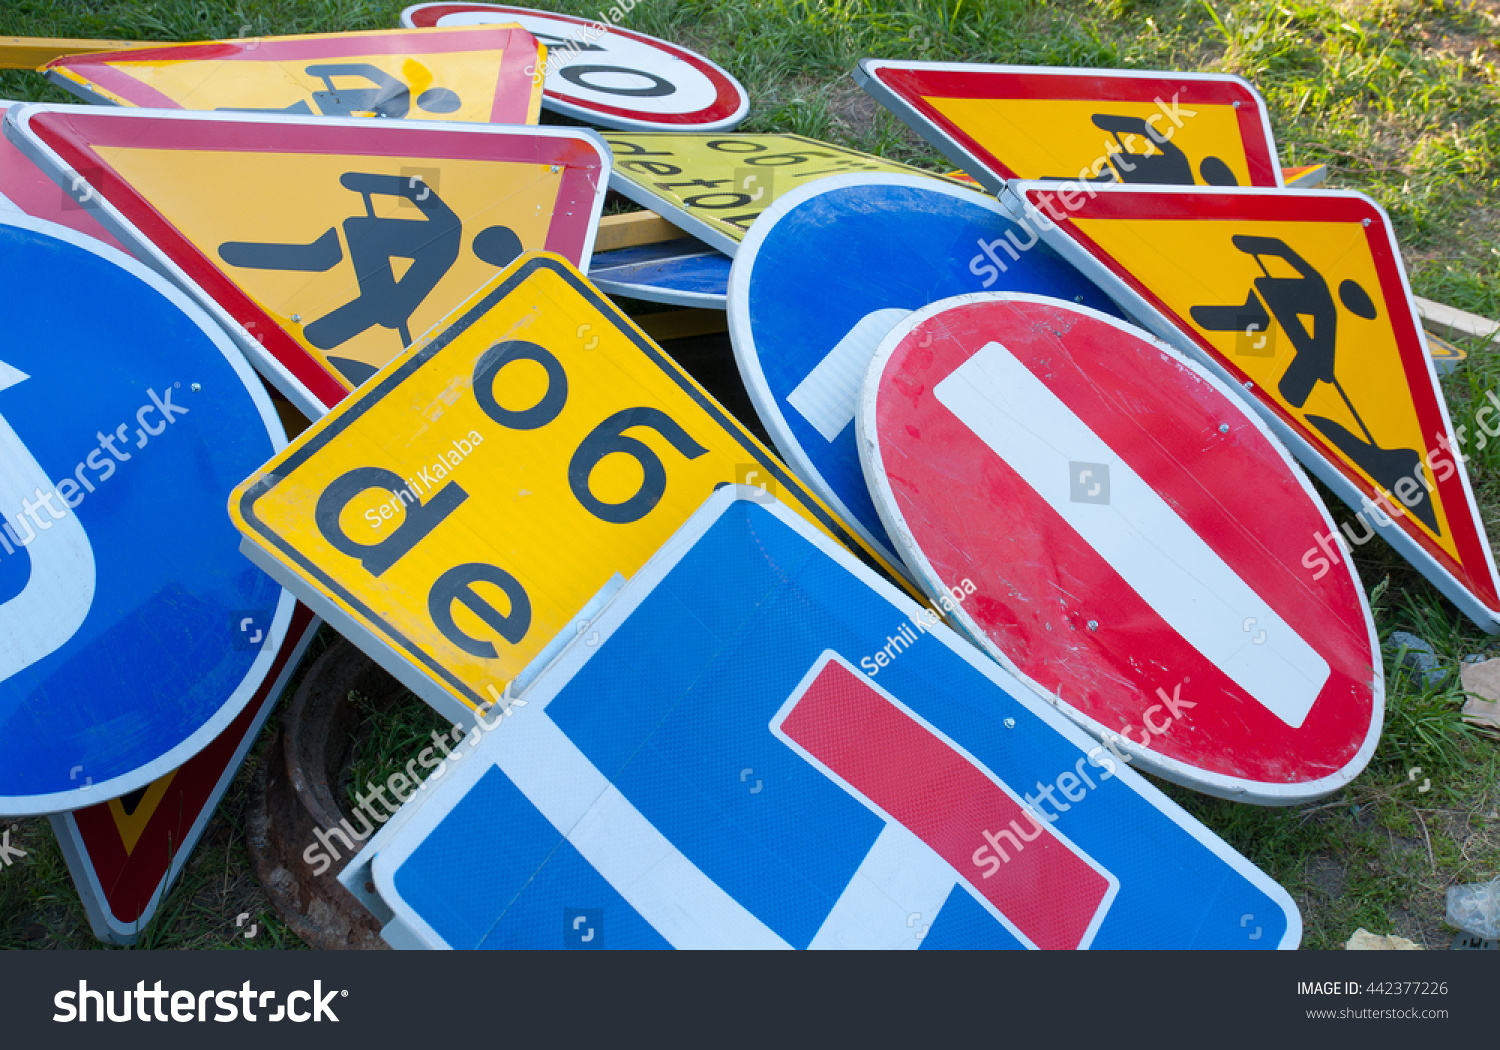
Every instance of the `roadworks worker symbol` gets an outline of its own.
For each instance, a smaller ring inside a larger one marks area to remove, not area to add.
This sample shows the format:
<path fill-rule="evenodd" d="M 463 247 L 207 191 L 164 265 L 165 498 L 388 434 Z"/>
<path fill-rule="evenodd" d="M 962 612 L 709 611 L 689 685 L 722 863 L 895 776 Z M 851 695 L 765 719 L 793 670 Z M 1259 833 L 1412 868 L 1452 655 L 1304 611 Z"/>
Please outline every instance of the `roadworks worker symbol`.
<path fill-rule="evenodd" d="M 260 371 L 308 417 L 320 415 L 526 250 L 553 250 L 579 263 L 588 259 L 608 183 L 609 154 L 596 134 L 586 129 L 482 124 L 431 125 L 244 113 L 206 113 L 96 107 L 21 107 L 23 149 L 65 185 L 73 184 L 120 214 L 117 231 L 141 258 L 181 270 L 188 288 L 221 317 Z"/>
<path fill-rule="evenodd" d="M 241 39 L 68 56 L 53 60 L 42 70 L 54 83 L 89 101 L 132 106 L 414 120 L 446 120 L 534 124 L 539 120 L 541 88 L 526 71 L 540 61 L 546 50 L 516 24 L 416 31 L 406 30 Z"/>
<path fill-rule="evenodd" d="M 778 497 L 841 542 L 880 565 L 839 520 L 564 259 L 532 252 L 483 287 L 435 330 L 348 398 L 236 491 L 230 509 L 254 556 L 343 629 L 366 633 L 423 669 L 433 688 L 423 697 L 456 718 L 498 699 L 500 690 L 560 635 L 573 635 L 572 620 L 616 576 L 630 578 L 717 488 L 743 479 Z"/>
<path fill-rule="evenodd" d="M 994 191 L 1006 179 L 1062 179 L 1117 183 L 1231 186 L 1281 186 L 1265 105 L 1253 88 L 1240 78 L 1215 74 L 1171 74 L 867 60 L 861 62 L 855 78 L 866 90 Z"/>
<path fill-rule="evenodd" d="M 1454 435 L 1419 328 L 1388 221 L 1377 205 L 1360 195 L 1319 191 L 1176 191 L 1108 187 L 1091 194 L 1026 182 L 1017 188 L 1032 207 L 1032 220 L 1053 227 L 1043 236 L 1087 267 L 1108 277 L 1158 315 L 1157 334 L 1209 359 L 1260 401 L 1299 457 L 1362 513 L 1350 539 L 1357 545 L 1394 521 L 1393 544 L 1403 535 L 1455 582 L 1478 603 L 1492 613 L 1466 612 L 1492 625 L 1500 610 L 1493 564 L 1464 470 L 1460 435 Z M 1413 561 L 1430 576 L 1431 563 Z"/>
<path fill-rule="evenodd" d="M 315 274 L 334 270 L 347 257 L 358 285 L 357 296 L 316 317 L 303 319 L 302 337 L 314 347 L 327 353 L 376 328 L 397 334 L 402 348 L 412 342 L 410 318 L 467 251 L 474 261 L 501 270 L 521 254 L 522 245 L 515 231 L 504 223 L 485 227 L 466 240 L 461 218 L 420 175 L 403 176 L 350 170 L 339 175 L 339 185 L 360 197 L 364 209 L 306 243 L 279 243 L 259 241 L 226 241 L 217 246 L 218 257 L 230 267 L 241 270 Z M 331 359 L 351 381 L 360 382 L 376 369 L 346 356 Z M 375 201 L 381 197 L 412 206 L 417 217 L 378 213 Z"/>

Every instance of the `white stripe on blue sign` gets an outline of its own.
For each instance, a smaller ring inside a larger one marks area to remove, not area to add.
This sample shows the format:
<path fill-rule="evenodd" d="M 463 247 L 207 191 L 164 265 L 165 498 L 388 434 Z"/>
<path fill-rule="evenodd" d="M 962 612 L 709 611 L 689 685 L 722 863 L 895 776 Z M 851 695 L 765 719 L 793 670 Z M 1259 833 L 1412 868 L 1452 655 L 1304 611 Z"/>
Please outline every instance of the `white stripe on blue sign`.
<path fill-rule="evenodd" d="M 499 752 L 497 764 L 536 807 L 622 897 L 673 946 L 682 949 L 746 948 L 787 949 L 791 947 L 701 871 L 627 800 L 548 716 L 544 708 L 510 720 L 504 730 L 510 738 Z"/>
<path fill-rule="evenodd" d="M 868 313 L 856 323 L 789 394 L 786 400 L 828 441 L 833 441 L 855 418 L 858 400 L 869 364 L 879 344 L 892 329 L 912 311 L 887 307 Z"/>

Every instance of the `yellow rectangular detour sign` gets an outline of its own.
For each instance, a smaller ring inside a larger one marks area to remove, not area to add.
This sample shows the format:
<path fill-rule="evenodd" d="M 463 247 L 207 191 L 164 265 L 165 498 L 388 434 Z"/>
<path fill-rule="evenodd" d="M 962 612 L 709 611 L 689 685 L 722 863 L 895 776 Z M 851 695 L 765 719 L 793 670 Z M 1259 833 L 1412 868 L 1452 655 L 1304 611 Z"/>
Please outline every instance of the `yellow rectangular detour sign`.
<path fill-rule="evenodd" d="M 720 485 L 771 480 L 781 500 L 881 570 L 891 571 L 776 459 L 568 263 L 558 256 L 529 252 L 235 490 L 230 514 L 249 540 L 296 578 L 292 586 L 316 606 L 330 602 L 472 709 L 488 703 L 562 631 L 617 573 L 629 578 Z"/>
<path fill-rule="evenodd" d="M 614 154 L 611 187 L 731 255 L 755 219 L 780 198 L 800 186 L 832 175 L 883 173 L 949 178 L 840 146 L 789 134 L 755 134 L 652 132 L 607 132 L 604 136 Z M 958 178 L 959 185 L 973 185 L 967 180 Z"/>

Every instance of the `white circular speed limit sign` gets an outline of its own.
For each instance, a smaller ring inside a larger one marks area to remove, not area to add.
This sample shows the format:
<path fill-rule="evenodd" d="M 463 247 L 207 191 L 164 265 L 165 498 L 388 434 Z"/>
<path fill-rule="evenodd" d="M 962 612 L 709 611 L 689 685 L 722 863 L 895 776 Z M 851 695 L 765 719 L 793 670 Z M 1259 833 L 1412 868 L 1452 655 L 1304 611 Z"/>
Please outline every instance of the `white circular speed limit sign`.
<path fill-rule="evenodd" d="M 544 107 L 600 126 L 623 130 L 665 130 L 718 131 L 735 128 L 748 114 L 749 100 L 744 88 L 722 68 L 695 53 L 662 40 L 603 22 L 505 5 L 466 3 L 423 3 L 404 10 L 402 24 L 411 29 L 481 24 L 518 23 L 548 48 L 545 66 L 533 73 L 542 78 Z"/>

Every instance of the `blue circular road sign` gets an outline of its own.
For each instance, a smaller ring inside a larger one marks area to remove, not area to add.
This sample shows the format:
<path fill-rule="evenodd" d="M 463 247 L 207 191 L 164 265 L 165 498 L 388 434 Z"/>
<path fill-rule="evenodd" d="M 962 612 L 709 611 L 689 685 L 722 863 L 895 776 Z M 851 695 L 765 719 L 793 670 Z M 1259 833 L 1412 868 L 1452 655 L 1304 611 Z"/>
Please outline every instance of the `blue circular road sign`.
<path fill-rule="evenodd" d="M 242 556 L 225 504 L 231 489 L 285 444 L 284 432 L 258 379 L 224 332 L 180 291 L 125 254 L 55 224 L 7 213 L 0 221 L 0 286 L 5 292 L 5 338 L 0 344 L 0 814 L 27 815 L 72 810 L 136 790 L 180 765 L 218 735 L 259 687 L 285 634 L 294 603 L 290 595 Z"/>

